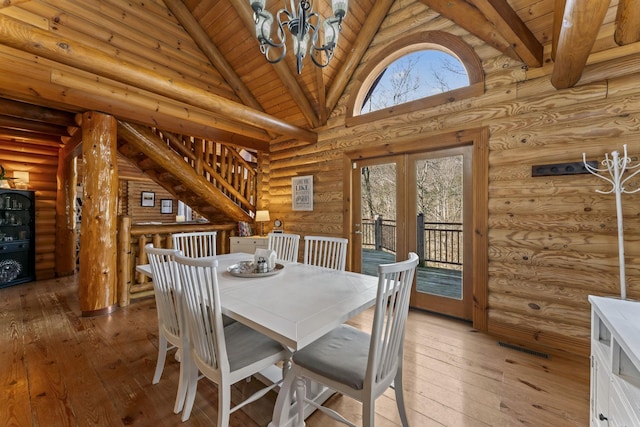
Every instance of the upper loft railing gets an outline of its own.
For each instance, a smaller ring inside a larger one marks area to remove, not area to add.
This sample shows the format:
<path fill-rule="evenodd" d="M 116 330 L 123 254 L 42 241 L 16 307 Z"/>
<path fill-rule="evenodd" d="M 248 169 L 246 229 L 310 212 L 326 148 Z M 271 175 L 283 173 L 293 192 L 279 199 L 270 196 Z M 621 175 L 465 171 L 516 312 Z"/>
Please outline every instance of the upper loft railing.
<path fill-rule="evenodd" d="M 462 223 L 447 223 L 425 222 L 422 214 L 417 217 L 417 239 L 416 251 L 423 266 L 427 263 L 452 265 L 462 265 Z M 362 218 L 362 246 L 390 252 L 396 254 L 396 221 L 379 217 L 375 219 Z"/>
<path fill-rule="evenodd" d="M 202 176 L 235 203 L 247 212 L 255 212 L 257 199 L 257 177 L 256 166 L 257 160 L 252 152 L 242 150 L 250 160 L 245 159 L 235 147 L 208 140 L 175 134 L 154 128 L 154 133 L 171 149 L 179 154 L 186 162 L 190 164 L 197 173 Z"/>

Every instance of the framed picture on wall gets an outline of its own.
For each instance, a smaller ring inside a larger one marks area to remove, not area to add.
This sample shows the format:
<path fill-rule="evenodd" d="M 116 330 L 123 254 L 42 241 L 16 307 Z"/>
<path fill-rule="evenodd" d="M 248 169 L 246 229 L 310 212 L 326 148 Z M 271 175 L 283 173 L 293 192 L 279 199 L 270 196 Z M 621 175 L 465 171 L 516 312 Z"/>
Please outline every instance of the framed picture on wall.
<path fill-rule="evenodd" d="M 155 193 L 153 192 L 142 192 L 141 195 L 141 206 L 144 207 L 154 207 L 155 205 Z"/>
<path fill-rule="evenodd" d="M 161 214 L 172 214 L 173 212 L 173 200 L 171 199 L 162 199 L 161 202 Z"/>
<path fill-rule="evenodd" d="M 297 211 L 313 211 L 313 175 L 297 177 L 292 178 L 292 210 Z"/>

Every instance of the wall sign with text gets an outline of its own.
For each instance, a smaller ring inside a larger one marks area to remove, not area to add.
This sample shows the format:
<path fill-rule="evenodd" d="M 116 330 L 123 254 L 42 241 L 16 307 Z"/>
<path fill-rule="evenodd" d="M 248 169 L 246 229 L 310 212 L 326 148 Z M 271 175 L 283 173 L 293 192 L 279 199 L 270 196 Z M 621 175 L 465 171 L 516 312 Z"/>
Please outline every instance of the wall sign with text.
<path fill-rule="evenodd" d="M 313 211 L 313 175 L 297 177 L 292 178 L 292 210 L 297 211 Z"/>

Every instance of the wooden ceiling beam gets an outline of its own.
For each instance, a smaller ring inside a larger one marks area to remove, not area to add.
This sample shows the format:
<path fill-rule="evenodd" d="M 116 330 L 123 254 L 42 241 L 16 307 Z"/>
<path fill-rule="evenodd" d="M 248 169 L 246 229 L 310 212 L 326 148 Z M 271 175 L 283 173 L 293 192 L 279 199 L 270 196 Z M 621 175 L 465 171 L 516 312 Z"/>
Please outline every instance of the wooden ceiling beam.
<path fill-rule="evenodd" d="M 566 0 L 555 0 L 554 5 L 553 11 L 552 38 L 552 43 L 551 58 L 555 61 L 556 54 L 557 50 L 557 45 L 560 33 L 562 26 L 562 24 L 566 2 Z"/>
<path fill-rule="evenodd" d="M 311 127 L 315 128 L 320 126 L 321 122 L 317 113 L 314 109 L 310 101 L 307 97 L 299 84 L 296 76 L 287 65 L 285 60 L 280 62 L 273 64 L 274 70 L 278 75 L 281 82 L 287 90 Z M 255 34 L 255 25 L 253 15 L 253 11 L 247 2 L 230 1 L 242 21 L 251 34 Z M 256 49 L 256 53 L 260 52 Z"/>
<path fill-rule="evenodd" d="M 573 86 L 579 81 L 609 6 L 609 1 L 574 0 L 567 2 L 558 39 L 554 66 L 551 77 L 551 84 L 558 89 L 565 89 Z"/>
<path fill-rule="evenodd" d="M 38 122 L 61 126 L 76 126 L 74 113 L 66 112 L 49 108 L 13 100 L 0 98 L 0 114 L 3 115 Z"/>
<path fill-rule="evenodd" d="M 0 128 L 0 139 L 5 140 L 21 142 L 38 142 L 48 144 L 58 145 L 62 145 L 61 137 L 57 136 L 28 131 Z"/>
<path fill-rule="evenodd" d="M 0 115 L 0 128 L 8 128 L 17 130 L 37 132 L 45 134 L 60 136 L 69 136 L 68 127 L 36 121 L 10 116 Z"/>
<path fill-rule="evenodd" d="M 107 79 L 91 79 L 79 73 L 64 72 L 52 69 L 50 81 L 66 89 L 64 98 L 87 109 L 95 109 L 155 127 L 180 133 L 187 133 L 191 136 L 203 137 L 226 143 L 251 147 L 258 146 L 268 152 L 269 137 L 260 129 L 228 120 L 216 114 L 160 96 L 136 92 L 123 85 L 118 85 Z"/>
<path fill-rule="evenodd" d="M 161 126 L 165 130 L 213 140 L 245 148 L 257 149 L 268 152 L 270 137 L 262 130 L 235 122 L 228 121 L 212 112 L 143 91 L 135 91 L 132 87 L 75 70 L 73 74 L 55 69 L 50 70 L 48 81 L 34 78 L 31 74 L 16 78 L 16 69 L 29 69 L 31 63 L 21 58 L 3 53 L 4 46 L 0 44 L 0 97 L 24 100 L 27 106 L 33 107 L 38 104 L 54 111 L 73 108 L 77 112 L 89 110 L 100 111 L 141 124 L 154 127 Z M 69 113 L 64 113 L 70 134 L 81 124 Z M 0 103 L 0 107 L 7 107 L 7 104 Z M 12 105 L 21 103 L 12 101 Z M 20 109 L 13 109 L 14 113 Z"/>
<path fill-rule="evenodd" d="M 219 50 L 194 16 L 181 0 L 163 0 L 165 4 L 177 19 L 203 53 L 220 73 L 244 104 L 257 110 L 264 111 L 260 104 Z"/>
<path fill-rule="evenodd" d="M 371 43 L 395 0 L 377 0 L 370 12 L 346 58 L 339 70 L 328 92 L 326 99 L 326 104 L 327 116 L 334 109 Z"/>
<path fill-rule="evenodd" d="M 419 0 L 423 3 L 444 17 L 450 20 L 504 54 L 519 61 L 523 61 L 516 52 L 512 45 L 499 32 L 483 13 L 467 0 Z"/>
<path fill-rule="evenodd" d="M 323 68 L 319 67 L 313 67 L 315 68 L 314 72 L 318 95 L 318 111 L 320 123 L 323 125 L 327 125 L 328 114 L 325 106 L 326 104 L 326 86 L 325 84 Z"/>
<path fill-rule="evenodd" d="M 131 63 L 110 56 L 98 50 L 73 40 L 63 39 L 49 32 L 9 17 L 0 15 L 0 43 L 13 48 L 36 55 L 101 76 L 177 100 L 231 118 L 236 121 L 279 134 L 287 135 L 311 142 L 317 142 L 317 134 L 251 108 L 216 95 L 199 88 L 167 78 L 153 70 L 141 68 Z"/>
<path fill-rule="evenodd" d="M 640 0 L 619 0 L 617 11 L 616 24 L 616 28 L 614 36 L 615 40 L 618 45 L 625 45 L 640 41 Z"/>
<path fill-rule="evenodd" d="M 511 45 L 515 52 L 528 67 L 540 67 L 543 63 L 543 47 L 526 25 L 517 14 L 505 0 L 472 0 L 475 5 L 496 28 Z"/>
<path fill-rule="evenodd" d="M 1 2 L 0 3 L 0 9 L 2 9 L 8 7 L 17 5 L 17 4 L 26 2 L 31 0 L 5 0 Z"/>

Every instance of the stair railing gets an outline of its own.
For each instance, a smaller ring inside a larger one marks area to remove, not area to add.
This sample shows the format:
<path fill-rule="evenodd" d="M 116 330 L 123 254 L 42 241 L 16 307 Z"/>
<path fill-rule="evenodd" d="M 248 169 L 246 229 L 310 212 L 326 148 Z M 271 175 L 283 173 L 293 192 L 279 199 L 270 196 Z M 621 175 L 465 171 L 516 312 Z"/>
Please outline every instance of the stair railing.
<path fill-rule="evenodd" d="M 132 224 L 130 216 L 119 216 L 118 221 L 117 263 L 118 267 L 118 302 L 120 306 L 127 306 L 133 300 L 153 295 L 153 284 L 150 278 L 143 274 L 136 271 L 136 266 L 149 263 L 144 247 L 149 243 L 153 243 L 154 247 L 167 248 L 173 248 L 172 236 L 176 233 L 202 231 L 217 231 L 217 253 L 229 253 L 229 238 L 234 235 L 237 226 L 235 222 L 224 224 L 199 224 L 195 223 L 148 225 L 140 225 Z"/>
<path fill-rule="evenodd" d="M 246 160 L 235 147 L 208 140 L 175 134 L 157 129 L 153 129 L 154 133 L 194 168 L 197 173 L 209 181 L 220 191 L 241 207 L 247 212 L 254 212 L 257 199 L 257 175 L 255 163 Z"/>

